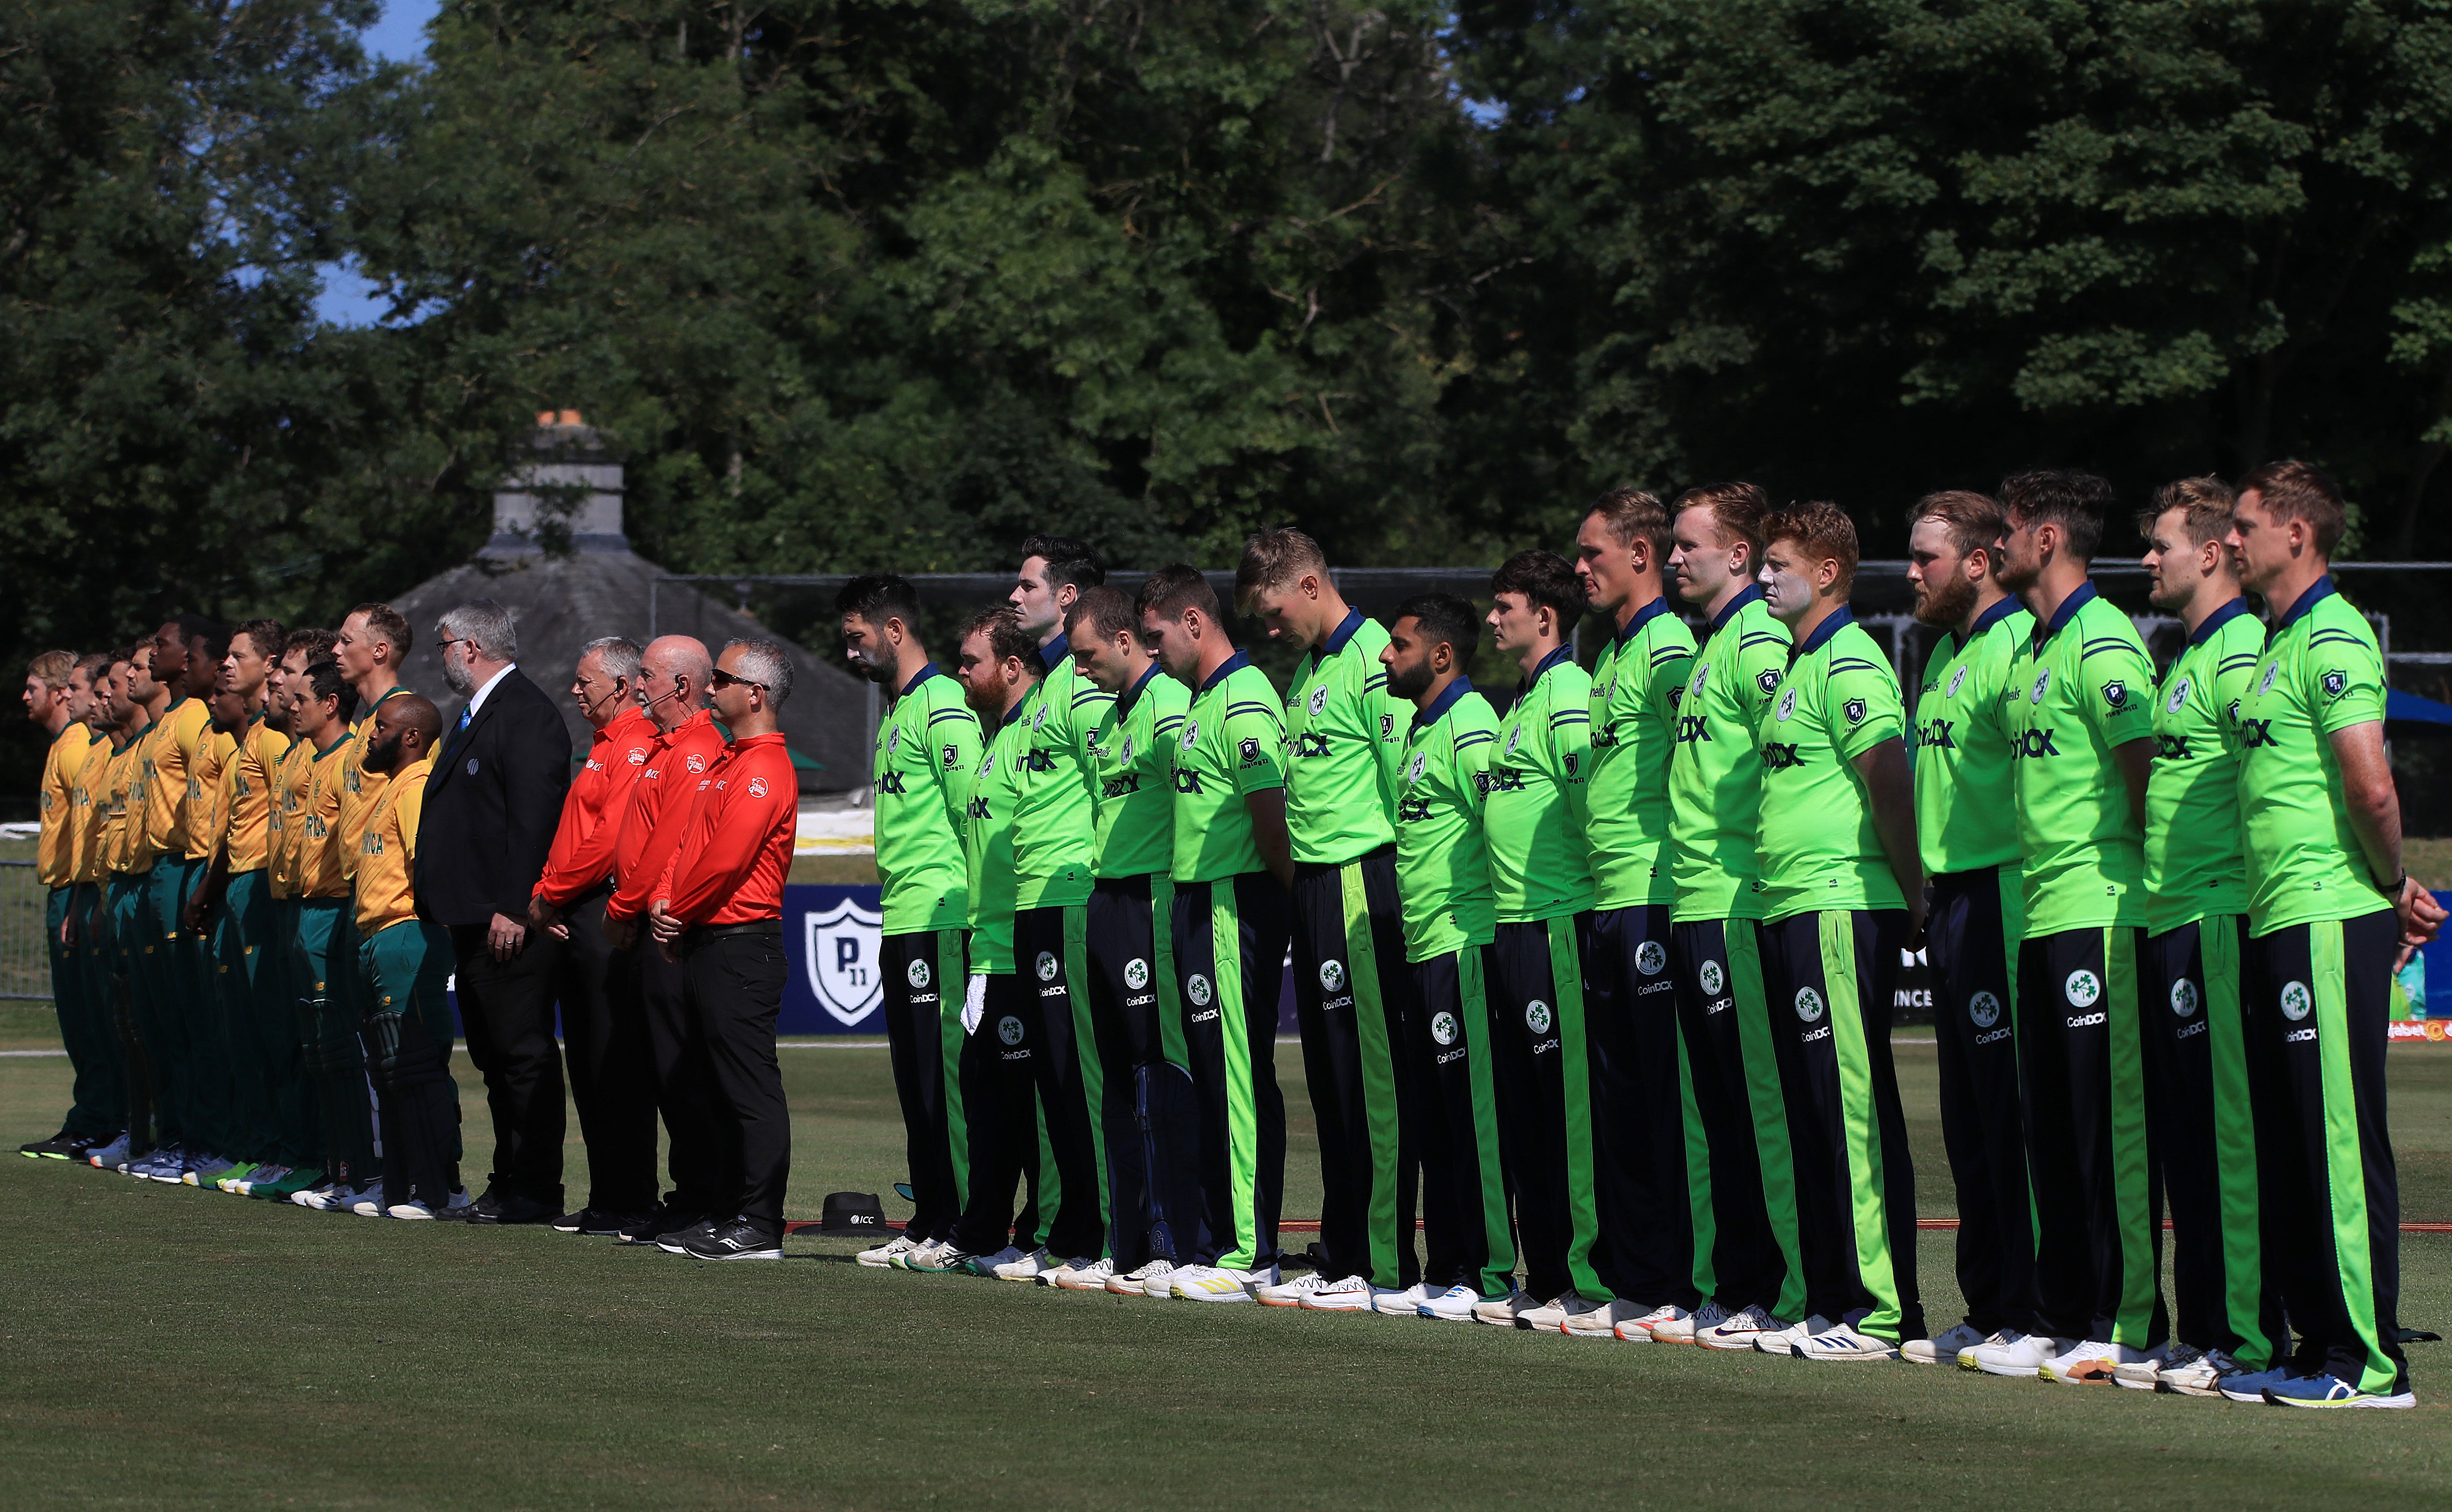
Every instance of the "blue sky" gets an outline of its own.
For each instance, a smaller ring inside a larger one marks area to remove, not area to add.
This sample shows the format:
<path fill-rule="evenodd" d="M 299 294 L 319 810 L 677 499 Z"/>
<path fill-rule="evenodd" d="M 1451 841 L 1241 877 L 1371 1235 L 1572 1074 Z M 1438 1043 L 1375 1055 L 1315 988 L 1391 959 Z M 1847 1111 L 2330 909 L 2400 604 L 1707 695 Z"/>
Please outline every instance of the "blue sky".
<path fill-rule="evenodd" d="M 407 62 L 422 58 L 425 46 L 425 27 L 439 8 L 440 0 L 389 0 L 378 21 L 363 34 L 368 52 L 387 60 Z M 343 263 L 325 269 L 324 289 L 317 303 L 318 313 L 327 322 L 347 326 L 372 324 L 384 312 L 384 304 L 374 297 L 372 286 L 348 265 Z"/>

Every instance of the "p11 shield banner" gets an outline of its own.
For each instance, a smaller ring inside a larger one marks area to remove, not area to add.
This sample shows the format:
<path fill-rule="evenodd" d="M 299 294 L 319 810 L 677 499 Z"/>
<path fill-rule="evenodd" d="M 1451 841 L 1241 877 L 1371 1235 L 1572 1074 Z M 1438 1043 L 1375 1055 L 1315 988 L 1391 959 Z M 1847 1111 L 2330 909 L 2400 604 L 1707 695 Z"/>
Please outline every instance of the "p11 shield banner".
<path fill-rule="evenodd" d="M 882 1035 L 880 955 L 880 889 L 875 885 L 794 885 L 785 887 L 783 904 L 784 947 L 790 964 L 776 1028 L 780 1035 L 847 1034 Z"/>

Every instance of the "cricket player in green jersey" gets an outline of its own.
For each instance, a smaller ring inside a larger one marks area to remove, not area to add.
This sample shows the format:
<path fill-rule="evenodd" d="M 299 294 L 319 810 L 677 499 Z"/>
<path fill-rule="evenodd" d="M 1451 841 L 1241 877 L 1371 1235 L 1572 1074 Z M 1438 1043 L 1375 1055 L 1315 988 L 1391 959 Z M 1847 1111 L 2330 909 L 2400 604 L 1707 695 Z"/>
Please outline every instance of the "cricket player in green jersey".
<path fill-rule="evenodd" d="M 2023 891 L 2006 709 L 2018 645 L 2031 634 L 2032 619 L 1999 584 L 1997 570 L 2005 520 L 1997 501 L 1977 492 L 1948 491 L 1927 496 L 1911 512 L 1908 572 L 1919 622 L 1943 630 L 1927 661 L 1912 717 L 1918 842 L 1929 891 L 1925 952 L 1933 981 L 1942 1132 L 1957 1197 L 1956 1275 L 1967 1308 L 1962 1321 L 1930 1337 L 1905 1340 L 1901 1357 L 1919 1364 L 1954 1364 L 1965 1349 L 2036 1332 L 2034 1250 L 2015 1037 L 2015 958 L 2023 923 Z"/>
<path fill-rule="evenodd" d="M 967 783 L 981 756 L 980 724 L 964 700 L 962 686 L 931 660 L 919 636 L 920 598 L 909 580 L 891 575 L 864 575 L 848 582 L 836 598 L 846 658 L 856 671 L 892 695 L 877 734 L 872 780 L 876 859 L 881 884 L 882 934 L 880 951 L 883 1016 L 905 1138 L 914 1210 L 901 1235 L 859 1256 L 862 1265 L 901 1267 L 914 1251 L 947 1241 L 964 1203 L 962 1173 L 967 1158 L 958 1070 L 963 1035 L 958 1013 L 946 1011 L 943 995 L 968 980 L 963 942 L 969 895 L 961 840 Z"/>
<path fill-rule="evenodd" d="M 1914 1184 L 1890 1050 L 1890 1014 L 1902 949 L 1923 924 L 1923 882 L 1900 690 L 1885 656 L 1847 608 L 1859 551 L 1853 523 L 1836 504 L 1811 501 L 1775 514 L 1765 528 L 1764 583 L 1769 609 L 1790 628 L 1795 649 L 1757 736 L 1764 770 L 1760 815 L 1764 969 L 1792 1146 L 1808 1317 L 1790 1331 L 1758 1337 L 1757 1347 L 1772 1353 L 1783 1337 L 1796 1358 L 1840 1361 L 1894 1358 L 1904 1341 L 1926 1337 L 1916 1277 Z"/>
<path fill-rule="evenodd" d="M 2264 1267 L 2301 1340 L 2293 1356 L 2271 1369 L 2225 1378 L 2223 1396 L 2308 1407 L 2407 1407 L 2415 1404 L 2397 1328 L 2399 1195 L 2385 1107 L 2385 1044 L 2391 972 L 2403 956 L 2437 934 L 2445 912 L 2402 867 L 2400 812 L 2383 743 L 2384 682 L 2377 640 L 2363 616 L 2335 592 L 2328 560 L 2343 531 L 2344 510 L 2332 481 L 2305 462 L 2270 462 L 2240 480 L 2229 541 L 2245 587 L 2264 596 L 2276 619 L 2238 712 L 2239 776 L 2250 935 L 2243 969 L 2244 1020 L 2261 1166 Z"/>
<path fill-rule="evenodd" d="M 1579 528 L 1575 570 L 1589 607 L 1608 617 L 1613 629 L 1592 672 L 1588 835 L 1595 896 L 1584 990 L 1594 1093 L 1599 1241 L 1595 1267 L 1614 1298 L 1565 1322 L 1567 1332 L 1649 1342 L 1653 1325 L 1691 1325 L 1701 1296 L 1695 1284 L 1694 1227 L 1687 1168 L 1691 1094 L 1681 1054 L 1671 954 L 1673 888 L 1668 842 L 1669 776 L 1679 706 L 1693 661 L 1694 641 L 1662 589 L 1671 543 L 1669 513 L 1652 494 L 1623 487 L 1597 498 Z"/>
<path fill-rule="evenodd" d="M 1513 1295 L 1514 1257 L 1492 1072 L 1487 983 L 1494 917 L 1483 821 L 1487 763 L 1498 741 L 1496 717 L 1464 673 L 1479 637 L 1478 612 L 1461 598 L 1432 593 L 1401 603 L 1381 657 L 1392 694 L 1414 706 L 1403 747 L 1397 811 L 1397 865 L 1407 947 L 1401 1055 L 1412 1057 L 1422 1099 L 1409 1110 L 1421 1167 L 1424 1259 L 1419 1317 L 1470 1322 L 1475 1306 Z"/>
<path fill-rule="evenodd" d="M 1018 970 L 1014 920 L 1023 888 L 1049 884 L 1048 865 L 1066 865 L 1060 858 L 1025 852 L 1020 837 L 1038 802 L 1027 772 L 1031 696 L 1040 679 L 1036 644 L 1009 604 L 977 614 L 963 630 L 956 668 L 969 706 L 989 735 L 965 794 L 964 835 L 972 971 L 959 1025 L 964 1035 L 958 1070 L 966 1134 L 965 1202 L 947 1247 L 935 1258 L 911 1257 L 908 1268 L 959 1270 L 999 1279 L 1035 1280 L 1043 1268 L 1033 1257 L 1049 1243 L 1062 1198 L 1045 1180 L 1038 1147 L 1052 1143 L 1060 1184 L 1096 1183 L 1085 1135 L 1039 1119 L 1039 1067 L 1049 1045 L 1037 976 Z M 1013 1202 L 1017 1180 L 1023 1181 L 1026 1194 L 1018 1215 Z"/>
<path fill-rule="evenodd" d="M 1037 640 L 1044 675 L 1026 697 L 1018 717 L 1027 729 L 1020 779 L 1026 791 L 1016 836 L 1021 874 L 1015 924 L 1016 963 L 1027 972 L 1024 987 L 1038 995 L 1044 1039 L 1034 1058 L 1047 1138 L 1040 1141 L 1040 1189 L 1059 1194 L 1045 1251 L 1024 1258 L 1038 1268 L 1030 1278 L 1056 1285 L 1104 1258 L 1108 1222 L 1102 1070 L 1087 993 L 1078 990 L 1089 970 L 1087 905 L 1091 891 L 1094 833 L 1091 733 L 1113 704 L 1114 696 L 1084 678 L 1072 658 L 1063 617 L 1081 591 L 1103 582 L 1103 566 L 1095 549 L 1067 538 L 1035 535 L 1023 542 L 1023 558 L 1009 600 L 1027 634 Z M 1089 1181 L 1073 1180 L 1054 1164 L 1060 1150 L 1087 1149 Z M 1005 1279 L 1024 1279 L 1018 1267 Z"/>
<path fill-rule="evenodd" d="M 2019 957 L 2015 1017 L 2037 1235 L 2038 1331 L 1965 1352 L 1962 1363 L 1991 1374 L 2043 1377 L 2066 1384 L 2108 1383 L 2118 1365 L 2165 1358 L 2168 1324 L 2159 1284 L 2161 1238 L 2146 1123 L 2140 972 L 2145 913 L 2144 814 L 2152 746 L 2152 665 L 2128 617 L 2098 596 L 2086 576 L 2113 494 L 2105 480 L 2077 471 L 2034 471 L 2007 480 L 2001 495 L 2007 525 L 1999 578 L 2035 616 L 2035 628 L 2014 665 L 2008 712 L 2026 919 Z"/>
<path fill-rule="evenodd" d="M 1769 501 L 1756 485 L 1735 481 L 1691 488 L 1674 501 L 1670 564 L 1679 599 L 1703 617 L 1707 629 L 1681 698 L 1670 778 L 1669 843 L 1673 884 L 1671 961 L 1686 1075 L 1695 1120 L 1687 1129 L 1688 1177 L 1700 1306 L 1689 1321 L 1653 1325 L 1653 1340 L 1674 1342 L 1682 1333 L 1706 1348 L 1750 1350 L 1760 1335 L 1787 1329 L 1805 1317 L 1791 1154 L 1762 975 L 1759 933 L 1762 901 L 1756 844 L 1762 767 L 1753 731 L 1786 668 L 1790 642 L 1786 628 L 1769 615 L 1758 583 Z"/>
<path fill-rule="evenodd" d="M 1494 647 L 1517 665 L 1522 677 L 1486 772 L 1485 827 L 1496 912 L 1490 978 L 1493 1067 L 1504 1156 L 1514 1197 L 1526 1290 L 1476 1306 L 1476 1319 L 1550 1332 L 1612 1300 L 1593 1263 L 1598 1226 L 1590 1044 L 1582 986 L 1593 891 L 1588 857 L 1587 805 L 1591 757 L 1591 677 L 1575 662 L 1568 638 L 1584 607 L 1584 594 L 1570 564 L 1554 553 L 1529 550 L 1510 559 L 1493 577 Z"/>
<path fill-rule="evenodd" d="M 1172 743 L 1172 955 L 1184 1008 L 1184 1046 L 1198 1109 L 1199 1210 L 1175 1236 L 1191 1262 L 1164 1278 L 1173 1297 L 1199 1302 L 1246 1303 L 1259 1287 L 1278 1285 L 1277 1239 L 1286 1138 L 1283 1100 L 1273 1070 L 1277 1009 L 1291 933 L 1292 850 L 1286 823 L 1284 736 L 1275 689 L 1233 643 L 1218 598 L 1196 568 L 1175 563 L 1150 576 L 1137 599 L 1143 642 L 1191 695 L 1180 735 Z"/>
<path fill-rule="evenodd" d="M 1198 1205 L 1198 1123 L 1172 951 L 1172 750 L 1180 736 L 1191 696 L 1183 683 L 1166 676 L 1141 641 L 1133 598 L 1110 585 L 1082 589 L 1067 613 L 1066 635 L 1079 676 L 1112 697 L 1087 738 L 1095 802 L 1094 885 L 1087 906 L 1088 970 L 1075 1003 L 1087 1002 L 1102 1076 L 1097 1110 L 1103 1130 L 1110 1219 L 1107 1260 L 1054 1281 L 1067 1289 L 1104 1288 L 1121 1295 L 1168 1295 L 1166 1277 L 1189 1253 L 1190 1221 Z"/>
<path fill-rule="evenodd" d="M 1420 1089 L 1398 1085 L 1403 1031 L 1395 983 L 1404 951 L 1394 826 L 1400 720 L 1411 713 L 1388 694 L 1381 656 L 1388 632 L 1342 599 L 1316 542 L 1298 530 L 1278 527 L 1251 538 L 1237 569 L 1237 600 L 1275 638 L 1305 651 L 1285 697 L 1286 813 L 1295 869 L 1292 890 L 1295 1006 L 1319 1146 L 1322 1181 L 1321 1258 L 1316 1269 L 1258 1292 L 1262 1305 L 1334 1310 L 1385 1309 L 1409 1318 L 1424 1299 L 1414 1244 L 1415 1152 L 1398 1108 L 1417 1102 Z"/>
<path fill-rule="evenodd" d="M 2147 930 L 2141 975 L 2149 1133 L 2172 1219 L 2174 1338 L 2168 1359 L 2116 1366 L 2116 1384 L 2213 1398 L 2225 1377 L 2269 1368 L 2283 1329 L 2277 1298 L 2262 1278 L 2256 1139 L 2243 1032 L 2241 975 L 2248 925 L 2238 792 L 2237 706 L 2253 681 L 2265 627 L 2247 611 L 2228 547 L 2232 491 L 2217 478 L 2197 478 L 2167 484 L 2139 517 L 2154 607 L 2179 615 L 2189 635 L 2152 700 L 2156 753 L 2148 782 L 2145 852 Z"/>

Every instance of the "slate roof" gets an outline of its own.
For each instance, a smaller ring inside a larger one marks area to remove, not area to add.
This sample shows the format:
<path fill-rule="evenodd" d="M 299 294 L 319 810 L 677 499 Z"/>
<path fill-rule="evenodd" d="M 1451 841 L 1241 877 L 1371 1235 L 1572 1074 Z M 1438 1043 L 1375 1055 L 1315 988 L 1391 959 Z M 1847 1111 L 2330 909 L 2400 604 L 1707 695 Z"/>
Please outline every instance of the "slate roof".
<path fill-rule="evenodd" d="M 621 635 L 645 644 L 651 583 L 663 570 L 612 540 L 582 538 L 577 550 L 560 558 L 531 550 L 487 553 L 388 599 L 412 624 L 417 642 L 401 672 L 405 684 L 435 699 L 448 725 L 465 700 L 445 687 L 433 626 L 446 609 L 474 598 L 492 598 L 517 613 L 520 667 L 562 706 L 577 753 L 585 751 L 591 731 L 566 695 L 581 645 L 604 635 Z M 803 792 L 853 790 L 867 784 L 867 683 L 787 640 L 794 661 L 794 688 L 781 715 L 789 747 L 823 769 L 801 774 Z M 666 582 L 655 589 L 657 632 L 693 635 L 717 653 L 725 640 L 739 637 L 781 638 L 685 583 Z"/>

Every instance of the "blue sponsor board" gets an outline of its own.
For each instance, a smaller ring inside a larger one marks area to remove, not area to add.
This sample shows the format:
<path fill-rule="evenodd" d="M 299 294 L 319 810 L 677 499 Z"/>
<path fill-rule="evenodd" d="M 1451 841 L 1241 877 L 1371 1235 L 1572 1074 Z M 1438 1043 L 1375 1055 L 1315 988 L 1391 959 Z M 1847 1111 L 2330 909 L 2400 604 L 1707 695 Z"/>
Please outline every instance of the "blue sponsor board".
<path fill-rule="evenodd" d="M 884 1032 L 880 972 L 880 889 L 874 885 L 793 885 L 784 889 L 783 932 L 788 969 L 776 1030 L 780 1035 L 847 1034 L 880 1035 Z"/>

